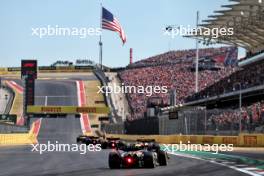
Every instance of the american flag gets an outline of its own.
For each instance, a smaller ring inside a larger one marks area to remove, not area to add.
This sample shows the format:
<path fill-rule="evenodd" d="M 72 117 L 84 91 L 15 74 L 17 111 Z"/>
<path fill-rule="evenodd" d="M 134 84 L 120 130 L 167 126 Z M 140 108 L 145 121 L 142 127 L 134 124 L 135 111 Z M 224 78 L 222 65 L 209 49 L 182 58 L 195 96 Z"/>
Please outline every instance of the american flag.
<path fill-rule="evenodd" d="M 103 7 L 102 8 L 102 29 L 105 29 L 110 30 L 116 32 L 118 32 L 121 39 L 123 43 L 123 45 L 126 41 L 126 37 L 124 31 L 121 26 L 117 19 L 114 17 L 112 13 Z"/>

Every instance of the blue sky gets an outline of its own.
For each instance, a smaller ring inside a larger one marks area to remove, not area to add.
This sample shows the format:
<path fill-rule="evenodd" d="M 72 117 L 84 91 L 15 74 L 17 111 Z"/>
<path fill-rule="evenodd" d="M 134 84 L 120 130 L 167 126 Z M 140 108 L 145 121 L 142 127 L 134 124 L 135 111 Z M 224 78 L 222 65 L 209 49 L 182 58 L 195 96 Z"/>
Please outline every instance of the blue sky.
<path fill-rule="evenodd" d="M 135 61 L 171 50 L 195 48 L 195 40 L 183 38 L 179 36 L 173 39 L 163 35 L 163 28 L 167 25 L 173 24 L 186 26 L 188 25 L 195 26 L 196 11 L 200 10 L 200 19 L 207 19 L 207 15 L 212 15 L 214 10 L 219 10 L 223 4 L 229 4 L 228 0 L 127 0 L 104 0 L 106 1 L 93 0 L 0 0 L 0 19 L 1 23 L 0 32 L 0 67 L 9 66 L 20 66 L 20 59 L 38 59 L 40 65 L 49 65 L 58 60 L 91 59 L 98 63 L 98 36 L 90 36 L 83 39 L 76 36 L 49 36 L 41 39 L 36 36 L 31 36 L 32 32 L 31 28 L 46 27 L 47 25 L 72 28 L 73 27 L 100 27 L 100 2 L 118 18 L 127 36 L 127 43 L 123 46 L 118 34 L 113 32 L 104 30 L 102 34 L 103 44 L 103 64 L 115 67 L 128 65 L 129 59 L 129 48 L 133 48 Z M 240 52 L 241 57 L 244 52 Z"/>

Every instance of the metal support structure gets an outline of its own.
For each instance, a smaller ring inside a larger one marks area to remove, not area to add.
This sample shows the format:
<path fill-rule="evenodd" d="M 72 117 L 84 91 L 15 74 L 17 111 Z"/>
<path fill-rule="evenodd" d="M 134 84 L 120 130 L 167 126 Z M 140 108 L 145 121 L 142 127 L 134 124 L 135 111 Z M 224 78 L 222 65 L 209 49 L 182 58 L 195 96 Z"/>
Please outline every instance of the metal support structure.
<path fill-rule="evenodd" d="M 205 113 L 204 126 L 204 130 L 206 135 L 207 127 L 207 117 L 208 119 L 207 114 L 207 102 L 206 100 Z"/>
<path fill-rule="evenodd" d="M 239 133 L 243 132 L 242 131 L 242 94 L 241 87 L 241 83 L 239 83 L 240 90 L 239 97 L 239 106 L 240 110 L 239 121 Z"/>
<path fill-rule="evenodd" d="M 199 67 L 199 39 L 196 39 L 196 62 L 195 77 L 195 92 L 197 93 L 199 90 L 198 86 L 199 86 L 198 80 L 199 78 L 198 79 L 199 69 L 198 71 Z M 196 28 L 198 28 L 199 22 L 199 11 L 197 11 L 196 22 Z"/>
<path fill-rule="evenodd" d="M 235 85 L 239 85 L 239 133 L 243 132 L 242 131 L 242 94 L 241 83 L 236 83 L 232 86 L 235 87 Z"/>
<path fill-rule="evenodd" d="M 103 70 L 103 66 L 102 59 L 103 56 L 102 55 L 103 50 L 102 49 L 103 44 L 102 41 L 102 33 L 100 34 L 99 45 L 99 63 L 101 70 Z M 100 4 L 101 8 L 101 12 L 100 17 L 101 17 L 100 22 L 100 26 L 102 32 L 102 14 L 103 16 L 102 12 L 103 13 L 102 11 L 103 7 L 101 2 Z"/>

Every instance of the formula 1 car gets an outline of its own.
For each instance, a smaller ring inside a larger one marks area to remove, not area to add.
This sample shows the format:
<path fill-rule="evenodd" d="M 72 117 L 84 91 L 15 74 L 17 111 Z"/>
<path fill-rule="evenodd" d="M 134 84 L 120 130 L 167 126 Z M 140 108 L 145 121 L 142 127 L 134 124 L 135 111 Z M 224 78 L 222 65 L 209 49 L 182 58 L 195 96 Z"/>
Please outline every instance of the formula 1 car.
<path fill-rule="evenodd" d="M 86 140 L 87 135 L 79 135 L 76 140 L 77 143 L 84 143 L 85 138 Z"/>
<path fill-rule="evenodd" d="M 161 150 L 160 149 L 159 145 L 152 141 L 154 140 L 149 141 L 151 140 L 143 140 L 141 139 L 138 143 L 130 145 L 125 146 L 122 148 L 118 149 L 115 151 L 111 151 L 109 154 L 108 162 L 109 166 L 110 169 L 127 168 L 154 168 L 159 165 L 160 166 L 166 166 L 168 157 L 166 152 Z"/>
<path fill-rule="evenodd" d="M 122 148 L 125 144 L 124 142 L 119 139 L 121 138 L 110 137 L 109 138 L 105 138 L 107 139 L 103 141 L 102 144 L 102 149 L 109 149 L 107 148 L 113 149 Z"/>
<path fill-rule="evenodd" d="M 87 145 L 92 144 L 101 144 L 101 140 L 98 138 L 100 137 L 94 136 L 81 135 L 77 137 L 76 142 L 79 143 L 83 143 Z"/>

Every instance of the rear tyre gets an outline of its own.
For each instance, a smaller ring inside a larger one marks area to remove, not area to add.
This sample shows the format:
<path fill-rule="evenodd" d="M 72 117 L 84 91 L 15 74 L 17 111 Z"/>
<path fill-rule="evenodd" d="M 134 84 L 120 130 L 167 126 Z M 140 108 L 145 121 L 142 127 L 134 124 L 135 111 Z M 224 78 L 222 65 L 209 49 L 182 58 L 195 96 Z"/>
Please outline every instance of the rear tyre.
<path fill-rule="evenodd" d="M 102 142 L 101 145 L 102 150 L 103 149 L 107 149 L 108 143 L 106 142 Z"/>
<path fill-rule="evenodd" d="M 166 152 L 165 152 L 161 150 L 159 151 L 158 151 L 157 155 L 158 153 L 158 161 L 160 166 L 166 166 L 167 164 L 167 156 Z"/>
<path fill-rule="evenodd" d="M 155 162 L 153 157 L 152 152 L 144 152 L 144 158 L 143 156 L 144 166 L 146 168 L 155 168 L 156 166 L 156 162 Z"/>
<path fill-rule="evenodd" d="M 116 169 L 120 168 L 121 164 L 121 158 L 119 154 L 115 152 L 110 152 L 109 154 L 108 165 L 109 163 L 109 168 L 112 169 Z"/>

